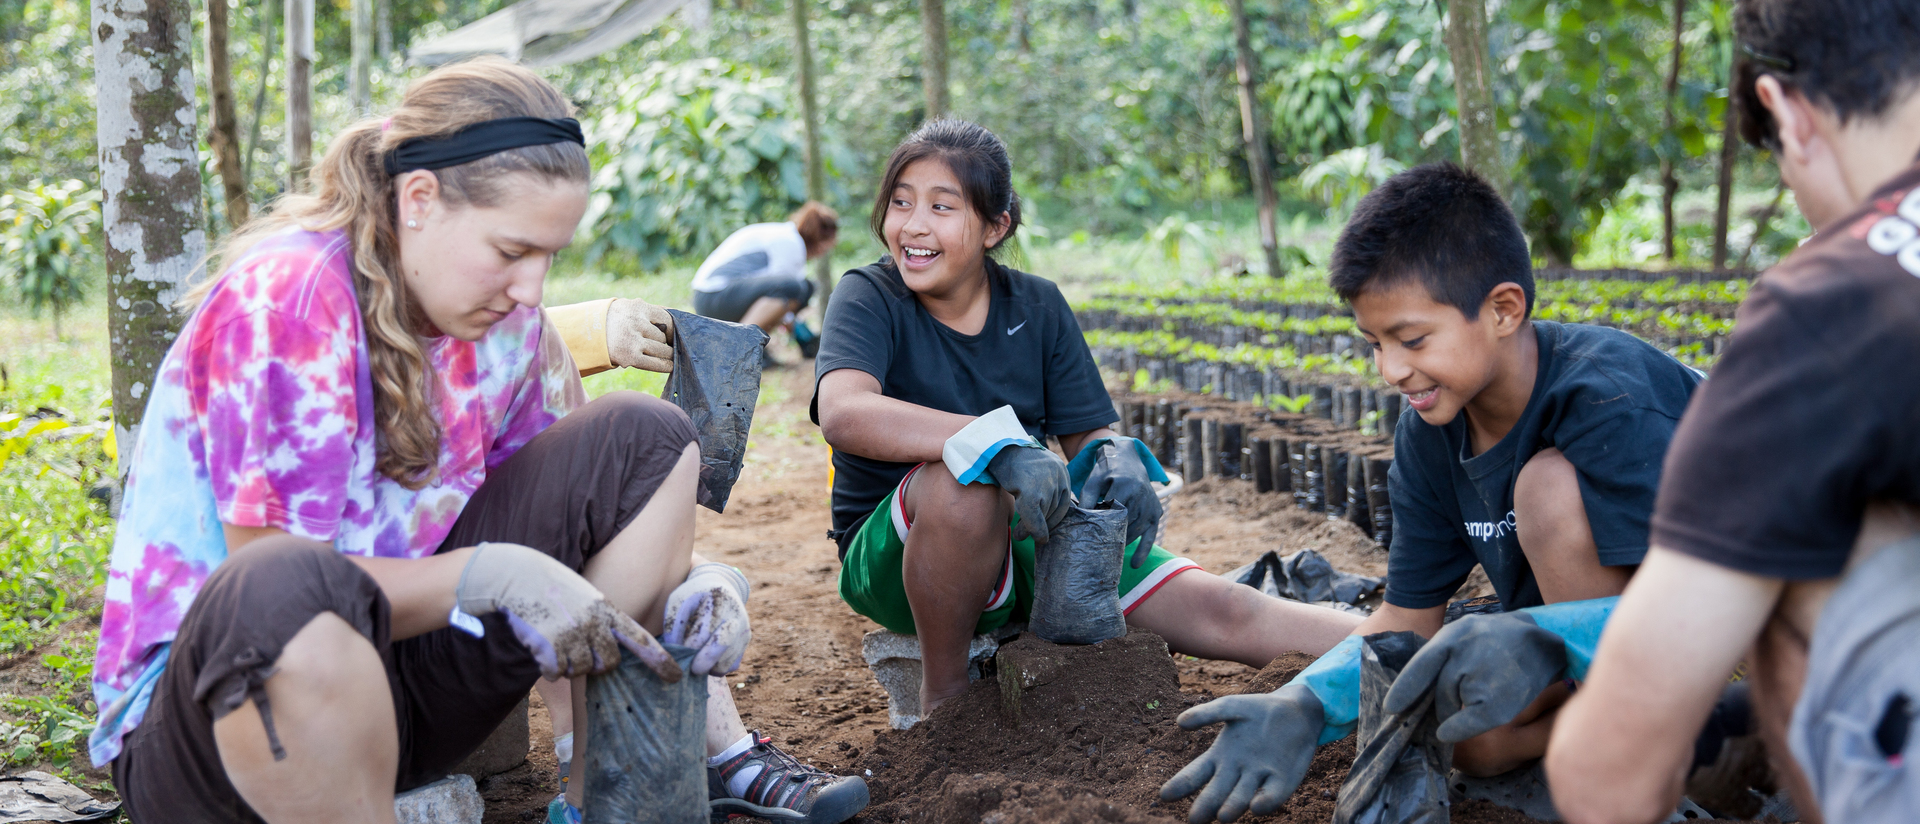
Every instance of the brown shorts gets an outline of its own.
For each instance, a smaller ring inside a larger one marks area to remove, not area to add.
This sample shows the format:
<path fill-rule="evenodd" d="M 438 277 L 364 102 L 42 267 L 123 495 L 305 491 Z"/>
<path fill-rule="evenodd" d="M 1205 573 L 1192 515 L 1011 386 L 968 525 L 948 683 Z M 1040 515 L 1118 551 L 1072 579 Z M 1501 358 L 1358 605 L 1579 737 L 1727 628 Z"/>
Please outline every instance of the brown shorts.
<path fill-rule="evenodd" d="M 135 822 L 261 822 L 227 778 L 213 735 L 213 722 L 254 699 L 278 751 L 263 686 L 285 644 L 320 612 L 332 612 L 346 621 L 378 648 L 388 676 L 399 734 L 399 767 L 394 789 L 401 792 L 439 779 L 476 748 L 524 697 L 540 675 L 537 666 L 500 615 L 483 616 L 484 638 L 449 628 L 398 641 L 390 641 L 390 605 L 373 579 L 328 544 L 291 537 L 263 538 L 219 566 L 198 593 L 183 621 L 147 712 L 112 765 L 114 783 Z M 669 402 L 625 391 L 598 398 L 541 433 L 489 475 L 468 504 L 440 548 L 444 552 L 488 541 L 519 543 L 545 551 L 577 571 L 640 512 L 697 436 L 687 416 Z"/>

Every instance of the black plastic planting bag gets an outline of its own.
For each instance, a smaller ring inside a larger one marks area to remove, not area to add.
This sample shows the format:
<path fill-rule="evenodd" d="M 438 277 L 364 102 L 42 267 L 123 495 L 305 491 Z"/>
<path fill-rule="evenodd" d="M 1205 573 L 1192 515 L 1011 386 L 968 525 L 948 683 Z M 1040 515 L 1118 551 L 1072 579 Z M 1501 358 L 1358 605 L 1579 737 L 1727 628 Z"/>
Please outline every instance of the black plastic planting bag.
<path fill-rule="evenodd" d="M 597 824 L 706 824 L 709 814 L 707 791 L 705 737 L 707 678 L 688 674 L 676 683 L 667 683 L 624 648 L 618 668 L 588 678 L 583 820 Z M 697 650 L 678 645 L 663 645 L 685 673 Z"/>
<path fill-rule="evenodd" d="M 1050 543 L 1036 548 L 1034 598 L 1029 624 L 1030 630 L 1046 641 L 1064 644 L 1092 644 L 1126 635 L 1127 629 L 1117 590 L 1122 567 L 1128 519 L 1125 507 L 1110 502 L 1092 510 L 1073 505 L 1062 523 L 1051 531 Z"/>
<path fill-rule="evenodd" d="M 689 414 L 700 441 L 703 467 L 700 502 L 716 512 L 723 512 L 743 462 L 752 419 L 759 392 L 766 333 L 753 326 L 721 321 L 678 310 L 668 309 L 675 325 L 674 368 L 661 395 Z"/>
<path fill-rule="evenodd" d="M 1405 713 L 1389 714 L 1382 709 L 1388 691 L 1400 671 L 1425 642 L 1414 632 L 1391 632 L 1366 636 L 1363 641 L 1357 747 L 1358 755 L 1336 802 L 1333 824 L 1446 824 L 1449 820 L 1447 777 L 1451 768 L 1451 747 L 1438 739 L 1433 693 L 1430 688 Z"/>

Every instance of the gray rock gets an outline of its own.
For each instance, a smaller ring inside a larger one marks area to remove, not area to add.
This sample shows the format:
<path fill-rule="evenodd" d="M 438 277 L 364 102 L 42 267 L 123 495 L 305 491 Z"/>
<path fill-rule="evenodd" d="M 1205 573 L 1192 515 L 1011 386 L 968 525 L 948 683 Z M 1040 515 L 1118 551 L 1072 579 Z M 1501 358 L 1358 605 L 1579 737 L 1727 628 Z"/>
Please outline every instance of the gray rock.
<path fill-rule="evenodd" d="M 863 656 L 876 680 L 888 694 L 889 724 L 894 729 L 908 729 L 922 719 L 919 695 L 923 676 L 921 651 L 917 637 L 894 633 L 884 629 L 875 629 L 863 637 Z M 998 649 L 1000 639 L 1012 637 L 1020 629 L 1011 627 L 990 635 L 975 635 L 969 647 L 969 680 L 978 680 L 983 677 L 983 665 L 992 659 Z"/>
<path fill-rule="evenodd" d="M 471 775 L 458 774 L 397 795 L 395 799 L 396 824 L 483 824 L 484 802 Z"/>

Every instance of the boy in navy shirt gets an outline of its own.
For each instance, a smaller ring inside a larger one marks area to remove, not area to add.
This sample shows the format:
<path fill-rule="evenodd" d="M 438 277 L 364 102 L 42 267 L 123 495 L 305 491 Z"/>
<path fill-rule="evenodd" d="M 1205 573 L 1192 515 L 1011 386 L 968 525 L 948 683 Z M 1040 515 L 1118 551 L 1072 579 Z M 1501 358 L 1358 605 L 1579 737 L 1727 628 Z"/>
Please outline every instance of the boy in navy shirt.
<path fill-rule="evenodd" d="M 1404 393 L 1409 407 L 1396 431 L 1395 459 L 1389 483 L 1396 517 L 1384 606 L 1291 684 L 1271 694 L 1227 697 L 1193 709 L 1180 719 L 1187 728 L 1227 721 L 1213 748 L 1166 784 L 1163 796 L 1180 797 L 1206 786 L 1193 808 L 1194 822 L 1276 809 L 1303 776 L 1314 746 L 1345 736 L 1357 721 L 1360 637 L 1373 633 L 1410 630 L 1433 639 L 1396 682 L 1417 682 L 1457 697 L 1439 732 L 1456 743 L 1453 763 L 1467 774 L 1489 776 L 1513 769 L 1544 754 L 1554 714 L 1569 692 L 1558 675 L 1580 676 L 1607 610 L 1643 556 L 1664 453 L 1700 374 L 1624 331 L 1530 320 L 1534 294 L 1527 243 L 1509 208 L 1483 179 L 1448 163 L 1415 168 L 1391 178 L 1362 201 L 1334 249 L 1330 284 L 1353 308 L 1359 329 L 1373 347 L 1381 378 Z M 1446 603 L 1476 565 L 1484 567 L 1504 610 L 1528 612 L 1442 627 Z"/>

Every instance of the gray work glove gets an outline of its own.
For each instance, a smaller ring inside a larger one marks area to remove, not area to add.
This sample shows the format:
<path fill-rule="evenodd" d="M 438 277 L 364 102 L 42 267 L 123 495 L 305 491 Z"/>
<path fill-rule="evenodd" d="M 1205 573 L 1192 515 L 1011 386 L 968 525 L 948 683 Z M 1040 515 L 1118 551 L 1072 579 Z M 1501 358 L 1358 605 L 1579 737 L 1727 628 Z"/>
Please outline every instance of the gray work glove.
<path fill-rule="evenodd" d="M 599 591 L 578 574 L 550 556 L 528 547 L 509 543 L 483 543 L 476 546 L 455 589 L 457 609 L 470 615 L 505 614 L 516 636 L 533 654 L 543 675 L 549 679 L 582 676 L 615 668 L 620 662 L 619 650 L 623 645 L 665 681 L 678 682 L 683 674 L 678 666 L 654 638 L 634 620 L 608 603 Z"/>
<path fill-rule="evenodd" d="M 693 568 L 684 582 L 671 592 L 665 606 L 665 627 L 661 638 L 666 643 L 690 647 L 697 650 L 689 670 L 695 675 L 724 675 L 737 670 L 752 635 L 745 606 L 749 591 L 747 579 L 738 569 L 721 563 L 704 563 Z"/>
<path fill-rule="evenodd" d="M 1163 785 L 1159 797 L 1170 802 L 1204 788 L 1191 806 L 1190 824 L 1203 824 L 1217 818 L 1230 823 L 1249 811 L 1260 816 L 1277 810 L 1294 791 L 1310 766 L 1324 721 L 1322 702 L 1304 684 L 1291 684 L 1268 694 L 1226 696 L 1184 711 L 1177 720 L 1182 729 L 1192 730 L 1215 723 L 1227 723 L 1208 750 Z"/>
<path fill-rule="evenodd" d="M 1115 438 L 1100 446 L 1096 460 L 1082 489 L 1082 505 L 1089 506 L 1106 501 L 1116 501 L 1124 506 L 1128 514 L 1127 542 L 1138 540 L 1130 557 L 1130 566 L 1137 569 L 1144 563 L 1156 540 L 1163 509 L 1151 482 L 1147 469 L 1128 438 Z"/>
<path fill-rule="evenodd" d="M 607 342 L 609 358 L 613 365 L 631 367 L 662 373 L 670 373 L 673 369 L 674 324 L 670 315 L 665 309 L 639 300 L 617 298 L 609 305 L 607 321 Z"/>
<path fill-rule="evenodd" d="M 1014 496 L 1016 512 L 1020 519 L 1013 531 L 1013 540 L 1031 537 L 1038 546 L 1048 544 L 1052 530 L 1066 517 L 1073 502 L 1067 464 L 1048 449 L 1027 446 L 1007 446 L 1000 449 L 989 462 L 987 468 L 998 486 Z"/>
<path fill-rule="evenodd" d="M 1436 733 L 1443 742 L 1457 743 L 1509 723 L 1561 676 L 1568 663 L 1564 643 L 1559 636 L 1538 626 L 1526 612 L 1467 616 L 1442 628 L 1403 667 L 1386 696 L 1384 707 L 1389 714 L 1404 712 L 1430 687 L 1435 690 L 1435 714 L 1440 723 Z"/>

